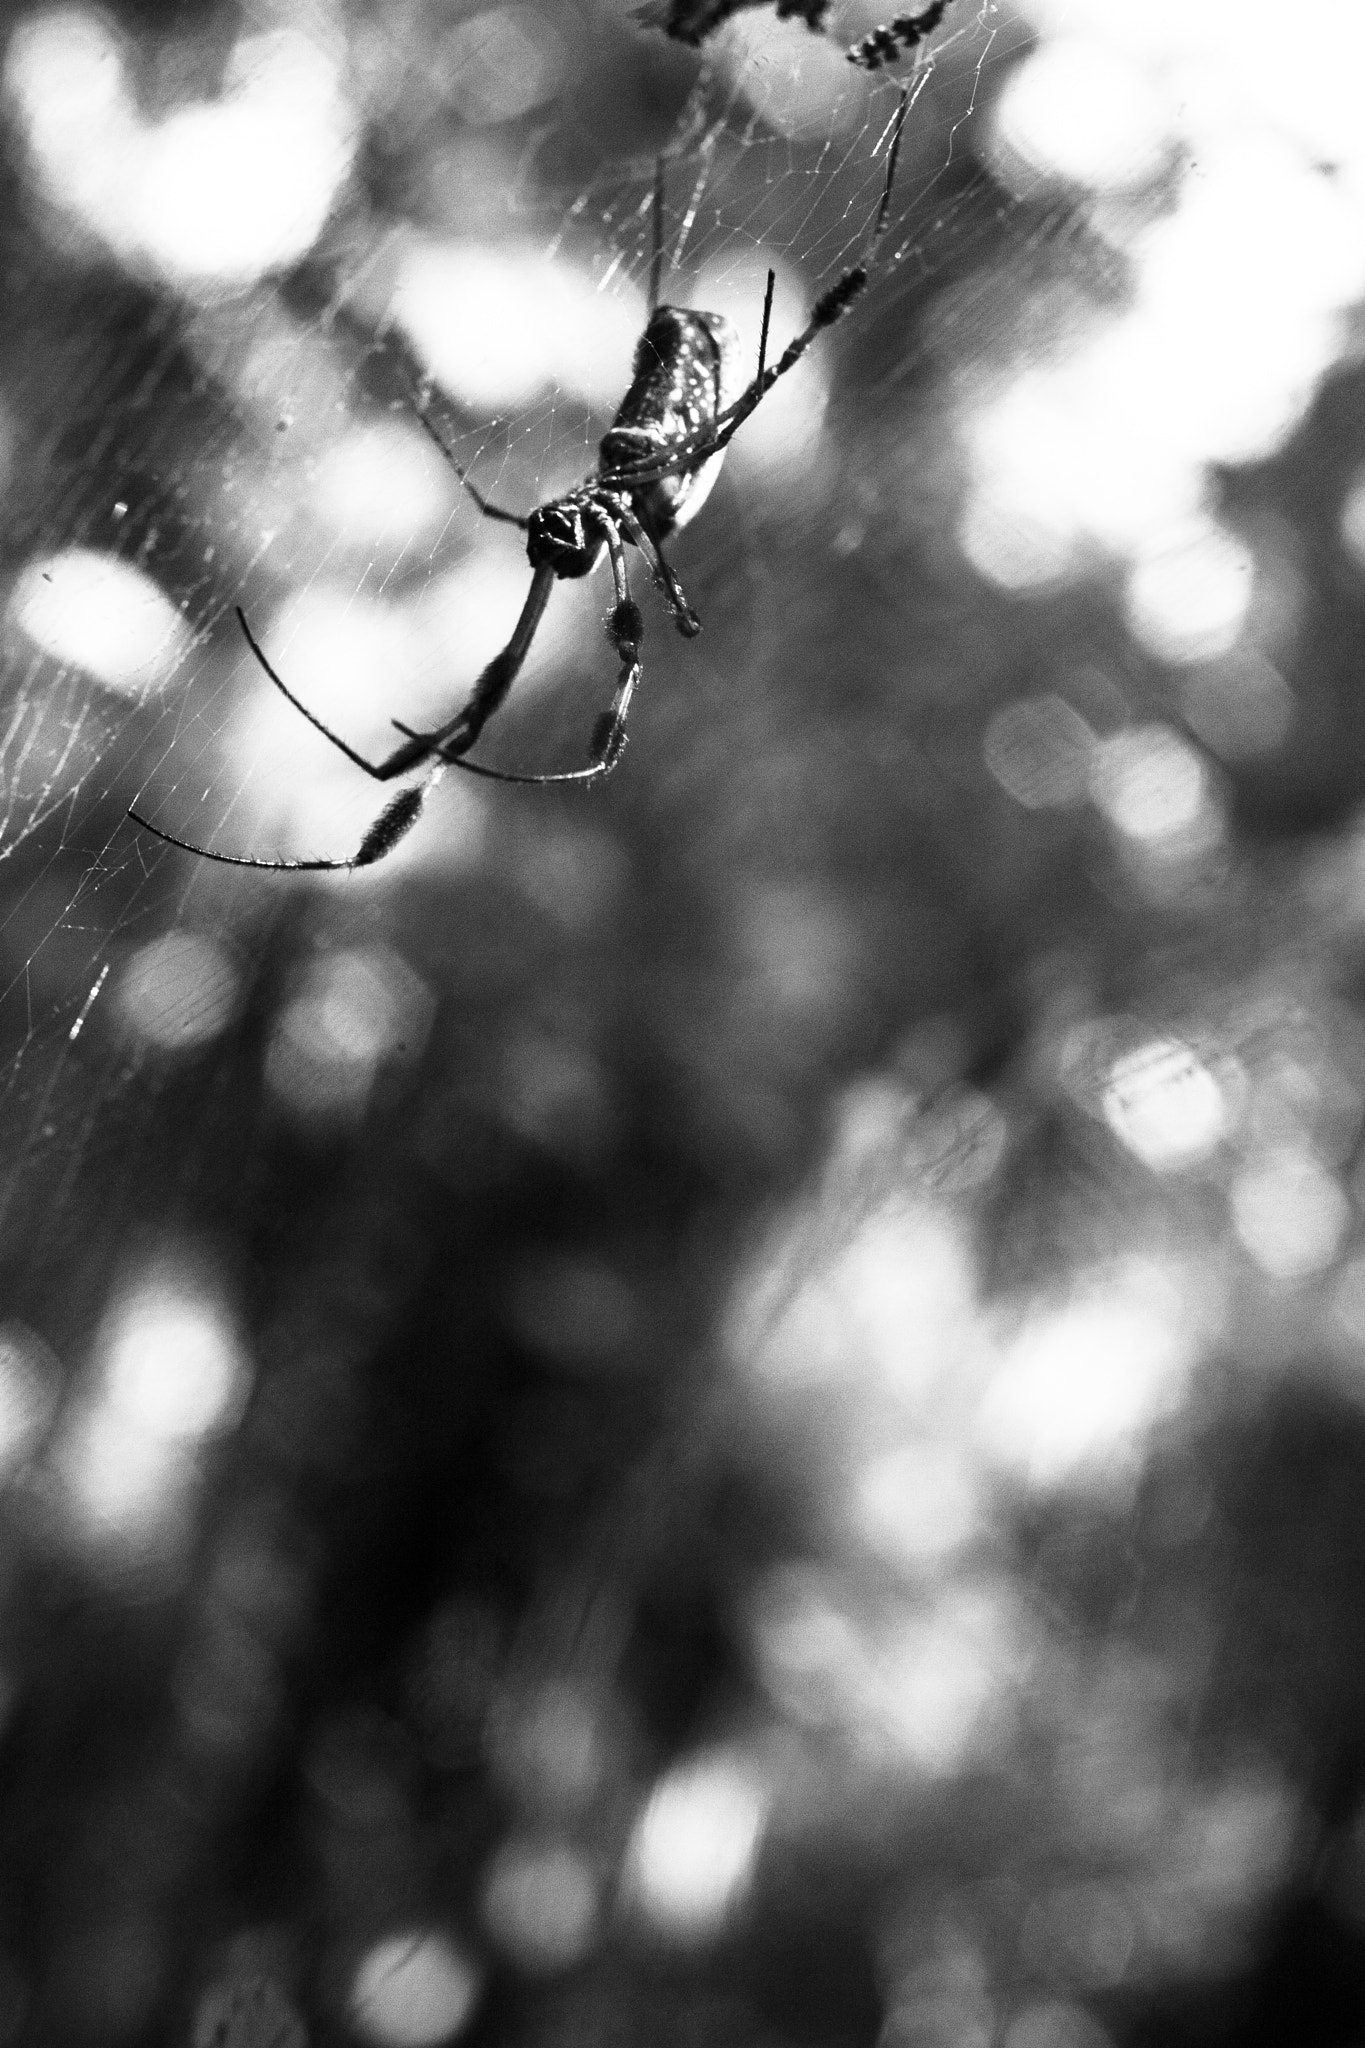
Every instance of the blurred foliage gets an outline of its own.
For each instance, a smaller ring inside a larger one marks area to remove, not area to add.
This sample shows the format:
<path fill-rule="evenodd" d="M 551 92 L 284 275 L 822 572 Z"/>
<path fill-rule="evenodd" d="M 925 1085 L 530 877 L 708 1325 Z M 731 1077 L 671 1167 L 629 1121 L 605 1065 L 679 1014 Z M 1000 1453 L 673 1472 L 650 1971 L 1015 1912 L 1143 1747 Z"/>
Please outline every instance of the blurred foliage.
<path fill-rule="evenodd" d="M 917 139 L 960 228 L 939 261 L 932 226 L 838 338 L 824 468 L 726 480 L 677 557 L 707 634 L 684 649 L 650 615 L 647 686 L 625 763 L 599 798 L 501 791 L 383 886 L 308 888 L 208 869 L 135 840 L 123 811 L 192 727 L 6 642 L 11 849 L 0 867 L 3 1445 L 0 2043 L 137 2042 L 249 2048 L 366 2041 L 952 2048 L 1357 2038 L 1365 2023 L 1362 1761 L 1365 1283 L 1357 1210 L 1365 1077 L 1359 575 L 1340 523 L 1365 452 L 1361 372 L 1350 345 L 1278 451 L 1221 472 L 1218 512 L 1293 584 L 1275 652 L 1294 710 L 1274 744 L 1243 745 L 1254 694 L 1145 649 L 1105 573 L 1018 593 L 982 575 L 953 540 L 966 485 L 945 410 L 967 369 L 1038 347 L 1048 277 L 1093 308 L 1124 299 L 1123 266 L 1077 207 L 1032 210 L 947 148 L 952 115 L 926 91 Z M 10 577 L 72 539 L 139 564 L 217 646 L 267 571 L 207 524 L 197 487 L 250 474 L 229 374 L 209 374 L 196 312 L 149 272 L 53 234 L 5 130 L 0 388 L 9 424 L 4 539 Z M 436 84 L 448 10 L 417 4 L 319 14 L 375 97 L 354 177 L 374 214 L 523 232 L 528 188 L 481 172 Z M 604 3 L 574 7 L 572 116 L 529 108 L 510 131 L 558 195 L 674 132 L 698 65 Z M 144 3 L 119 7 L 147 107 L 208 88 L 249 9 Z M 328 273 L 351 257 L 342 211 L 278 290 L 308 332 L 365 330 Z M 509 758 L 567 753 L 605 679 L 594 647 L 572 719 L 543 697 L 507 714 Z M 395 373 L 371 331 L 356 342 L 355 403 L 391 411 Z M 807 195 L 823 191 L 820 141 L 785 143 Z M 183 1321 L 159 1380 L 168 1301 Z"/>

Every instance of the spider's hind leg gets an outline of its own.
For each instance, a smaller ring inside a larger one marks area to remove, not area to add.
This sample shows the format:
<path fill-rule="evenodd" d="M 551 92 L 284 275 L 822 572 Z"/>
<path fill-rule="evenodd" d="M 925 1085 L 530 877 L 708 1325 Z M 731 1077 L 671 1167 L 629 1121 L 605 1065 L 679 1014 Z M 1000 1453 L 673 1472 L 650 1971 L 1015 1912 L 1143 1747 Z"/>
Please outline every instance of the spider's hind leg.
<path fill-rule="evenodd" d="M 641 553 L 655 583 L 669 608 L 679 632 L 686 638 L 694 638 L 701 630 L 701 622 L 689 604 L 678 578 L 665 558 L 662 550 L 628 506 L 622 504 L 617 515 L 628 537 Z"/>

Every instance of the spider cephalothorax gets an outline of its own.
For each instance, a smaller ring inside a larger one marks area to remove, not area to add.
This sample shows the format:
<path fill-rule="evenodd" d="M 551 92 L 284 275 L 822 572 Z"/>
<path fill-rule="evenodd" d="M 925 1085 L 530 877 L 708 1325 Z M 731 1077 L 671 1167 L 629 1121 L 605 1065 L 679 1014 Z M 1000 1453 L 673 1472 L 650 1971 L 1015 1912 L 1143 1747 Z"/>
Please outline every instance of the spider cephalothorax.
<path fill-rule="evenodd" d="M 169 835 L 132 810 L 137 822 L 168 842 L 227 864 L 277 869 L 326 870 L 368 866 L 387 855 L 418 819 L 426 793 L 448 766 L 503 782 L 588 783 L 608 774 L 624 749 L 628 709 L 641 672 L 642 615 L 629 590 L 625 546 L 638 549 L 681 634 L 691 638 L 701 628 L 663 551 L 663 544 L 694 517 L 708 498 L 729 442 L 776 382 L 796 365 L 817 336 L 843 316 L 868 285 L 872 257 L 886 228 L 908 96 L 904 90 L 890 130 L 883 191 L 863 255 L 818 298 L 805 326 L 774 364 L 766 359 L 776 275 L 768 272 L 756 373 L 738 392 L 738 344 L 730 323 L 717 313 L 657 303 L 662 262 L 663 166 L 655 185 L 650 317 L 636 348 L 630 385 L 600 446 L 598 466 L 581 485 L 525 515 L 499 508 L 471 483 L 420 409 L 422 423 L 485 516 L 524 531 L 533 580 L 510 639 L 479 676 L 462 707 L 444 725 L 421 733 L 394 721 L 404 740 L 382 760 L 373 763 L 333 732 L 292 693 L 265 657 L 240 610 L 237 615 L 253 655 L 286 698 L 353 763 L 381 782 L 426 769 L 425 779 L 394 796 L 351 856 L 342 859 L 270 860 L 211 852 Z M 595 724 L 587 766 L 548 773 L 516 773 L 468 760 L 469 751 L 507 696 L 525 661 L 556 581 L 587 577 L 607 553 L 615 592 L 605 628 L 621 665 L 612 703 Z"/>
<path fill-rule="evenodd" d="M 575 579 L 587 576 L 597 566 L 607 542 L 607 532 L 590 485 L 539 507 L 529 515 L 527 523 L 527 556 L 534 571 L 545 569 L 557 579 Z"/>

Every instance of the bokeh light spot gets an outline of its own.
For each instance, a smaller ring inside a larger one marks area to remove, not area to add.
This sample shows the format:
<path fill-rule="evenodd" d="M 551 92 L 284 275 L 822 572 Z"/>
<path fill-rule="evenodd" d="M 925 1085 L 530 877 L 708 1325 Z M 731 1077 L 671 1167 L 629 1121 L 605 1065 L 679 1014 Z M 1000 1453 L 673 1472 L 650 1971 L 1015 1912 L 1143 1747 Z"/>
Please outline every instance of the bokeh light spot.
<path fill-rule="evenodd" d="M 544 1815 L 563 1818 L 586 1809 L 602 1785 L 608 1762 L 609 1733 L 601 1702 L 584 1688 L 562 1680 L 531 1687 L 507 1701 L 492 1729 L 493 1761 L 501 1781 L 523 1805 L 537 1808 Z"/>
<path fill-rule="evenodd" d="M 1309 1278 L 1326 1269 L 1334 1260 L 1351 1222 L 1351 1205 L 1338 1180 L 1310 1152 L 1286 1147 L 1252 1163 L 1235 1179 L 1231 1190 L 1232 1212 L 1237 1234 L 1252 1257 L 1270 1277 L 1287 1282 Z"/>
<path fill-rule="evenodd" d="M 858 1704 L 849 1721 L 853 1739 L 887 1750 L 914 1773 L 949 1778 L 959 1772 L 969 1756 L 994 1747 L 1000 1737 L 991 1724 L 1001 1722 L 1020 1671 L 1024 1650 L 1012 1595 L 1005 1587 L 950 1582 L 926 1610 L 891 1611 L 871 1649 Z"/>
<path fill-rule="evenodd" d="M 1101 742 L 1096 752 L 1092 788 L 1096 802 L 1120 834 L 1149 845 L 1185 839 L 1198 828 L 1209 803 L 1209 775 L 1197 751 L 1169 727 L 1153 724 L 1127 729 Z"/>
<path fill-rule="evenodd" d="M 953 1218 L 925 1208 L 873 1215 L 829 1263 L 801 1274 L 775 1319 L 764 1315 L 769 1290 L 787 1285 L 781 1265 L 757 1274 L 736 1305 L 730 1344 L 763 1386 L 775 1393 L 789 1393 L 818 1381 L 848 1386 L 852 1374 L 917 1407 L 952 1365 L 975 1331 L 974 1275 L 966 1244 Z"/>
<path fill-rule="evenodd" d="M 871 1459 L 859 1474 L 853 1487 L 852 1512 L 857 1533 L 875 1550 L 890 1561 L 911 1570 L 929 1569 L 973 1539 L 983 1526 L 983 1508 L 974 1468 L 952 1444 L 925 1441 L 910 1443 Z"/>
<path fill-rule="evenodd" d="M 415 545 L 434 532 L 449 512 L 455 475 L 441 464 L 425 437 L 414 426 L 388 421 L 354 428 L 330 443 L 319 463 L 311 493 L 318 512 L 354 547 Z"/>
<path fill-rule="evenodd" d="M 785 1716 L 798 1723 L 817 1726 L 837 1724 L 849 1717 L 850 1702 L 856 1698 L 866 1657 L 857 1630 L 836 1586 L 819 1570 L 793 1565 L 771 1572 L 756 1594 L 750 1627 L 767 1688 Z"/>
<path fill-rule="evenodd" d="M 146 1042 L 168 1052 L 189 1050 L 209 1042 L 224 1031 L 237 1012 L 242 992 L 239 968 L 220 945 L 202 934 L 175 930 L 138 949 L 124 966 L 117 986 L 117 1004 L 127 1027 Z"/>
<path fill-rule="evenodd" d="M 1057 1308 L 1037 1309 L 1008 1342 L 976 1414 L 977 1441 L 996 1461 L 1035 1488 L 1129 1480 L 1151 1428 L 1180 1406 L 1188 1387 L 1193 1337 L 1187 1312 L 1175 1288 L 1158 1275 L 1140 1269 L 1107 1287 L 1098 1287 Z"/>
<path fill-rule="evenodd" d="M 231 53 L 220 98 L 181 104 L 159 121 L 143 120 L 128 88 L 122 44 L 94 12 L 58 8 L 26 22 L 10 48 L 5 77 L 24 129 L 37 179 L 74 228 L 98 237 L 130 270 L 157 270 L 187 290 L 211 283 L 243 284 L 306 253 L 321 227 L 354 156 L 358 128 L 323 38 L 286 28 L 245 37 Z"/>
<path fill-rule="evenodd" d="M 996 148 L 1009 157 L 1020 157 L 1031 170 L 1098 191 L 1124 190 L 1144 185 L 1160 170 L 1172 143 L 1172 112 L 1142 72 L 1113 45 L 1079 34 L 1058 38 L 1038 48 L 1012 73 L 996 111 Z"/>
<path fill-rule="evenodd" d="M 683 1942 L 703 1940 L 718 1932 L 739 1905 L 751 1882 L 766 1819 L 769 1795 L 751 1766 L 735 1752 L 717 1751 L 695 1756 L 673 1767 L 656 1786 L 633 1832 L 627 1859 L 627 1888 L 636 1907 L 659 1930 Z"/>
<path fill-rule="evenodd" d="M 1296 706 L 1292 689 L 1277 667 L 1255 648 L 1243 648 L 1222 659 L 1186 669 L 1181 679 L 1181 701 L 1192 730 L 1221 758 L 1232 761 L 1257 758 L 1276 749 L 1285 738 L 1294 719 Z"/>
<path fill-rule="evenodd" d="M 249 1366 L 222 1307 L 205 1294 L 183 1291 L 179 1285 L 155 1282 L 131 1293 L 116 1306 L 101 1335 L 105 1399 L 129 1426 L 159 1441 L 193 1441 L 234 1424 L 250 1386 Z"/>
<path fill-rule="evenodd" d="M 352 2023 L 363 2038 L 381 2048 L 434 2048 L 457 2037 L 472 2016 L 480 1991 L 480 1974 L 475 1964 L 445 1935 L 429 1932 L 390 1936 L 377 1943 L 362 1960 L 354 1976 L 350 2005 Z"/>
<path fill-rule="evenodd" d="M 354 117 L 340 95 L 336 71 L 320 39 L 287 28 L 248 37 L 235 50 L 224 98 L 183 107 L 141 135 L 141 175 L 128 193 L 121 237 L 183 285 L 213 282 L 247 283 L 304 255 L 316 239 L 351 164 L 357 133 Z"/>
<path fill-rule="evenodd" d="M 490 1934 L 523 1970 L 530 1974 L 546 1974 L 572 1967 L 588 1953 L 596 1936 L 599 1914 L 597 1881 L 585 1858 L 569 1844 L 514 1837 L 499 1849 L 483 1879 L 481 1898 L 482 1919 Z"/>
<path fill-rule="evenodd" d="M 301 700 L 359 749 L 378 756 L 393 744 L 395 714 L 421 725 L 429 706 L 437 719 L 447 717 L 466 673 L 448 650 L 470 660 L 475 648 L 433 631 L 421 601 L 399 603 L 368 600 L 348 588 L 317 580 L 289 604 L 287 611 L 260 632 L 268 657 Z M 199 844 L 221 844 L 230 832 L 245 851 L 301 857 L 353 853 L 382 806 L 382 794 L 338 750 L 321 739 L 278 691 L 268 687 L 247 648 L 241 647 L 239 705 L 224 735 L 226 759 L 214 786 L 235 791 L 228 821 L 218 797 L 204 823 L 177 812 L 176 828 Z M 401 845 L 378 866 L 336 876 L 331 886 L 352 896 L 367 886 L 381 891 L 414 863 L 461 864 L 472 858 L 480 842 L 485 805 L 473 777 L 451 777 Z M 490 653 L 507 638 L 507 616 L 495 622 L 473 612 L 470 639 L 487 632 Z M 524 560 L 515 602 L 525 596 Z"/>
<path fill-rule="evenodd" d="M 400 1058 L 410 1062 L 420 1056 L 435 1008 L 428 988 L 400 956 L 384 948 L 339 950 L 311 964 L 301 988 L 277 1019 L 267 1050 L 265 1076 L 272 1093 L 296 1115 L 307 1120 L 351 1120 L 362 1114 L 381 1065 Z"/>
<path fill-rule="evenodd" d="M 66 1417 L 54 1449 L 54 1469 L 72 1533 L 95 1550 L 120 1559 L 127 1553 L 161 1558 L 186 1537 L 192 1468 L 181 1443 L 138 1428 L 131 1418 L 106 1402 L 83 1402 Z"/>
<path fill-rule="evenodd" d="M 74 1535 L 117 1563 L 136 1557 L 165 1562 L 187 1534 L 201 1444 L 236 1425 L 250 1390 L 251 1367 L 228 1309 L 209 1275 L 170 1252 L 116 1292 L 97 1332 L 93 1371 L 80 1398 L 67 1409 L 53 1452 L 53 1471 Z"/>
<path fill-rule="evenodd" d="M 1207 522 L 1192 522 L 1187 529 L 1146 548 L 1130 571 L 1125 598 L 1127 622 L 1135 637 L 1157 658 L 1176 664 L 1206 660 L 1227 652 L 1237 640 L 1251 604 L 1255 567 L 1253 554 L 1238 538 Z"/>
<path fill-rule="evenodd" d="M 1121 1141 L 1145 1163 L 1159 1171 L 1192 1165 L 1208 1157 L 1220 1144 L 1228 1125 L 1228 1106 L 1218 1079 L 1187 1045 L 1173 1039 L 1157 1038 L 1120 1055 L 1115 1061 L 1102 1100 L 1104 1117 Z"/>
<path fill-rule="evenodd" d="M 532 254 L 454 242 L 417 244 L 406 254 L 393 302 L 393 313 L 433 376 L 457 401 L 477 411 L 491 412 L 525 405 L 552 385 L 605 410 L 616 404 L 627 385 L 634 344 L 644 323 L 644 299 L 630 287 L 610 296 L 598 291 L 588 276 L 565 262 L 548 262 Z"/>
<path fill-rule="evenodd" d="M 566 46 L 547 15 L 528 6 L 502 5 L 483 11 L 458 24 L 440 45 L 436 74 L 440 89 L 464 121 L 474 126 L 490 126 L 510 121 L 556 96 L 566 65 Z"/>
<path fill-rule="evenodd" d="M 990 721 L 983 743 L 983 760 L 992 777 L 1019 803 L 1029 809 L 1075 804 L 1086 796 L 1095 738 L 1083 717 L 1055 693 L 1012 701 L 996 713 Z"/>
<path fill-rule="evenodd" d="M 29 562 L 16 581 L 10 602 L 11 618 L 54 661 L 76 665 L 115 693 L 136 697 L 166 685 L 190 646 L 191 635 L 180 614 L 149 576 L 130 564 L 94 550 L 75 548 Z"/>
<path fill-rule="evenodd" d="M 1007 1588 L 937 1575 L 931 1586 L 870 1607 L 850 1578 L 794 1565 L 772 1571 L 758 1590 L 751 1618 L 754 1645 L 767 1690 L 786 1718 L 800 1726 L 837 1735 L 897 1774 L 950 1776 L 987 1740 L 996 1708 L 1002 1706 L 1018 1673 L 1023 1646 L 1015 1603 Z"/>
<path fill-rule="evenodd" d="M 956 534 L 965 558 L 982 576 L 1002 589 L 1023 594 L 1043 592 L 1074 575 L 1080 558 L 1074 523 L 1067 516 L 1049 517 L 1049 507 L 1023 504 L 1008 478 L 994 477 L 978 481 L 969 494 Z"/>
<path fill-rule="evenodd" d="M 733 14 L 715 45 L 716 57 L 733 83 L 768 127 L 778 134 L 792 138 L 846 132 L 862 120 L 865 101 L 864 80 L 851 74 L 842 50 L 832 37 L 811 35 L 802 23 L 779 19 L 765 10 Z"/>

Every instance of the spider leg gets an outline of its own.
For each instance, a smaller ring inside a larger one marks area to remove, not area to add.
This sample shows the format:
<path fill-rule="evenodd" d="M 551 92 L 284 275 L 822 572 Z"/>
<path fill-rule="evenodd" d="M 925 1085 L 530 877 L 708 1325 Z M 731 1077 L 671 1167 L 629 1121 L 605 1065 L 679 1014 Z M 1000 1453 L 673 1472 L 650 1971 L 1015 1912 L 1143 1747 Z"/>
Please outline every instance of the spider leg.
<path fill-rule="evenodd" d="M 739 398 L 717 416 L 716 429 L 676 467 L 695 467 L 724 449 L 777 381 L 793 369 L 819 334 L 842 318 L 867 288 L 877 248 L 889 224 L 891 200 L 909 102 L 908 87 L 902 86 L 897 110 L 891 126 L 886 172 L 878 208 L 859 261 L 841 274 L 816 302 L 807 325 L 789 344 L 775 364 L 764 368 L 773 284 L 771 272 L 765 300 L 759 372 Z"/>
<path fill-rule="evenodd" d="M 129 807 L 128 816 L 142 829 L 175 848 L 222 865 L 275 872 L 332 872 L 353 870 L 374 864 L 393 849 L 418 820 L 427 794 L 444 769 L 439 764 L 423 782 L 400 791 L 368 829 L 354 855 L 338 858 L 290 859 L 262 858 L 230 854 L 202 847 L 167 832 L 142 815 L 135 807 Z"/>
<path fill-rule="evenodd" d="M 247 643 L 260 666 L 293 708 L 358 768 L 375 780 L 388 781 L 438 757 L 445 764 L 488 779 L 509 779 L 500 772 L 462 759 L 460 751 L 446 752 L 466 720 L 473 721 L 473 731 L 461 736 L 462 747 L 471 746 L 485 722 L 501 704 L 521 668 L 554 584 L 553 570 L 537 570 L 522 613 L 508 645 L 485 667 L 463 709 L 445 726 L 424 734 L 393 721 L 406 741 L 376 764 L 325 725 L 290 689 L 268 661 L 239 607 L 236 613 Z"/>
<path fill-rule="evenodd" d="M 774 385 L 796 365 L 819 334 L 843 317 L 868 287 L 878 245 L 887 229 L 904 127 L 910 104 L 909 87 L 903 84 L 891 126 L 886 172 L 878 207 L 859 261 L 841 274 L 817 300 L 807 324 L 773 365 L 766 361 L 775 278 L 770 271 L 766 289 L 757 374 L 736 400 L 716 414 L 716 421 L 658 458 L 599 475 L 598 483 L 618 493 L 632 495 L 665 477 L 675 478 L 700 468 L 724 450 Z"/>
<path fill-rule="evenodd" d="M 584 783 L 609 774 L 618 761 L 626 743 L 626 722 L 632 697 L 641 675 L 640 645 L 643 634 L 643 618 L 630 593 L 623 543 L 614 522 L 603 520 L 617 601 L 607 624 L 608 635 L 622 663 L 611 705 L 598 721 L 593 734 L 590 764 L 580 769 L 542 775 L 533 779 L 546 783 Z"/>
<path fill-rule="evenodd" d="M 419 396 L 414 407 L 420 424 L 484 516 L 493 520 L 514 525 L 524 532 L 530 523 L 527 517 L 501 508 L 491 503 L 472 482 L 428 417 L 424 405 Z"/>
<path fill-rule="evenodd" d="M 675 573 L 663 555 L 662 550 L 627 503 L 622 502 L 617 515 L 621 526 L 643 557 L 654 581 L 669 608 L 680 633 L 687 638 L 694 638 L 701 629 L 701 622 L 690 606 Z"/>
<path fill-rule="evenodd" d="M 910 104 L 910 88 L 904 84 L 900 88 L 897 110 L 891 126 L 887 168 L 880 204 L 864 253 L 863 262 L 869 262 L 875 252 L 876 246 L 888 226 L 890 205 L 904 130 Z"/>
<path fill-rule="evenodd" d="M 922 43 L 942 21 L 951 0 L 929 0 L 929 4 L 918 11 L 899 14 L 883 26 L 871 32 L 846 52 L 848 61 L 870 71 L 895 61 L 898 56 Z"/>
<path fill-rule="evenodd" d="M 267 676 L 295 710 L 356 766 L 376 779 L 385 779 L 385 768 L 374 764 L 333 731 L 294 694 L 268 660 L 253 634 L 242 607 L 236 607 L 236 616 L 251 653 Z"/>
<path fill-rule="evenodd" d="M 556 580 L 554 568 L 543 566 L 534 571 L 530 590 L 508 644 L 484 667 L 463 707 L 445 724 L 429 731 L 415 731 L 394 720 L 396 728 L 407 736 L 405 742 L 370 772 L 383 779 L 402 773 L 427 760 L 433 759 L 499 780 L 508 779 L 504 774 L 467 763 L 462 757 L 477 740 L 484 726 L 501 706 L 523 666 Z"/>
<path fill-rule="evenodd" d="M 761 327 L 758 357 L 758 365 L 754 382 L 759 385 L 763 384 L 776 279 L 776 272 L 770 268 L 767 275 Z"/>
<path fill-rule="evenodd" d="M 602 516 L 616 599 L 606 629 L 622 665 L 612 703 L 595 725 L 589 765 L 575 770 L 535 773 L 521 773 L 485 768 L 458 757 L 450 763 L 503 782 L 538 785 L 584 783 L 606 776 L 616 764 L 625 745 L 627 712 L 641 673 L 640 643 L 643 632 L 643 618 L 630 593 L 623 543 L 614 520 Z"/>

